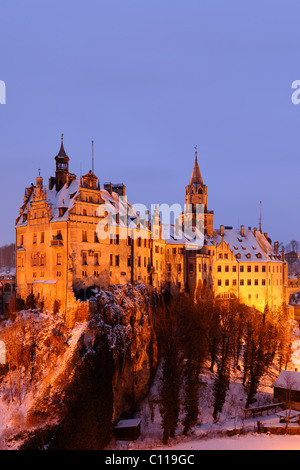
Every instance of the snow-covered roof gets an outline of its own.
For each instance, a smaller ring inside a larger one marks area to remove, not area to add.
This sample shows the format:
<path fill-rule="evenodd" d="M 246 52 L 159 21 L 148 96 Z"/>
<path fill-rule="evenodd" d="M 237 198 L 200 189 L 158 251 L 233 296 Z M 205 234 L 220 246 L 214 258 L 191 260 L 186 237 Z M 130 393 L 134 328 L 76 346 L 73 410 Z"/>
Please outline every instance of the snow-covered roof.
<path fill-rule="evenodd" d="M 202 248 L 204 240 L 204 238 L 200 230 L 195 227 L 192 228 L 193 231 L 190 234 L 187 230 L 183 230 L 180 226 L 176 227 L 175 225 L 171 224 L 162 224 L 162 238 L 169 244 L 174 244 L 187 245 L 195 249 Z"/>
<path fill-rule="evenodd" d="M 70 212 L 80 191 L 80 179 L 73 179 L 68 187 L 66 183 L 61 190 L 57 192 L 55 186 L 51 190 L 46 186 L 43 187 L 43 191 L 47 204 L 51 207 L 52 213 L 51 222 L 65 221 L 69 219 Z M 111 193 L 104 189 L 100 189 L 100 195 L 108 213 L 115 214 L 119 214 L 119 221 L 118 225 L 112 218 L 111 224 L 116 225 L 125 226 L 125 218 L 121 216 L 125 216 L 127 213 L 128 218 L 126 227 L 137 228 L 137 221 L 138 213 L 130 203 L 124 198 L 120 197 L 118 193 L 114 192 Z M 27 224 L 27 219 L 23 220 L 22 215 L 30 213 L 31 204 L 34 200 L 34 191 L 32 191 L 28 199 L 22 209 L 22 213 L 15 226 L 22 226 Z M 139 224 L 139 228 L 146 230 L 148 230 L 148 223 L 140 219 Z M 61 216 L 60 209 L 66 209 Z"/>
<path fill-rule="evenodd" d="M 242 237 L 240 229 L 228 229 L 224 228 L 224 238 L 220 234 L 220 230 L 214 230 L 214 238 L 216 241 L 216 245 L 221 243 L 223 238 L 226 244 L 229 245 L 230 250 L 234 252 L 235 257 L 240 261 L 247 261 L 251 260 L 256 262 L 277 261 L 277 262 L 281 260 L 281 255 L 275 253 L 271 245 L 263 233 L 258 230 L 244 230 L 244 234 Z"/>
<path fill-rule="evenodd" d="M 274 387 L 287 389 L 300 391 L 300 372 L 292 371 L 282 370 L 273 385 Z"/>
<path fill-rule="evenodd" d="M 132 419 L 121 420 L 113 427 L 116 429 L 133 427 L 137 427 L 141 423 L 141 419 L 139 418 L 134 418 Z"/>

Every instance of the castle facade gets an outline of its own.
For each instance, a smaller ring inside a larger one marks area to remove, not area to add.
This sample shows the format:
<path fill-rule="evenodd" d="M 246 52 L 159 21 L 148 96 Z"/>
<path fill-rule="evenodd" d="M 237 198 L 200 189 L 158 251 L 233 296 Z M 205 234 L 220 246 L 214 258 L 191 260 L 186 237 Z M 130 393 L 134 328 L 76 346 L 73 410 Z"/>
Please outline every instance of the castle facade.
<path fill-rule="evenodd" d="M 126 187 L 122 184 L 105 183 L 101 189 L 98 178 L 92 170 L 80 178 L 69 172 L 69 158 L 65 151 L 62 137 L 60 150 L 55 157 L 56 171 L 45 186 L 42 176 L 38 175 L 35 183 L 25 189 L 24 199 L 16 221 L 16 295 L 24 299 L 32 292 L 49 310 L 57 308 L 66 313 L 77 303 L 92 297 L 97 290 L 116 284 L 148 284 L 160 291 L 168 291 L 174 295 L 185 292 L 196 295 L 205 288 L 219 300 L 235 298 L 262 311 L 266 305 L 279 306 L 286 301 L 286 288 L 288 284 L 288 272 L 284 252 L 278 253 L 278 242 L 272 246 L 267 234 L 262 233 L 261 228 L 247 229 L 242 225 L 239 229 L 223 226 L 216 229 L 213 223 L 214 212 L 208 209 L 207 187 L 203 182 L 196 154 L 190 182 L 185 189 L 185 204 L 191 208 L 190 219 L 196 234 L 199 229 L 197 225 L 197 207 L 202 207 L 202 238 L 187 236 L 183 218 L 167 225 L 163 223 L 158 210 L 147 217 L 138 213 L 126 198 Z"/>

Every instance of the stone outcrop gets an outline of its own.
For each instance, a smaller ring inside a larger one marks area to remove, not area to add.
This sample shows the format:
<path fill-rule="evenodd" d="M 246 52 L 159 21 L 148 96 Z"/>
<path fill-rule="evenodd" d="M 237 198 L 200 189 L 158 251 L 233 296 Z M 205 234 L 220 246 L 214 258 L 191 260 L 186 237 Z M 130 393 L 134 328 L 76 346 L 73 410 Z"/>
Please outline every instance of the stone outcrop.
<path fill-rule="evenodd" d="M 36 331 L 31 333 L 31 327 L 27 322 L 26 338 L 34 337 L 36 354 L 34 367 L 28 363 L 27 376 L 22 379 L 27 386 L 23 393 L 22 401 L 30 403 L 24 415 L 24 422 L 18 423 L 18 435 L 13 435 L 13 440 L 18 443 L 18 449 L 39 449 L 45 446 L 50 449 L 102 449 L 112 436 L 113 423 L 126 413 L 132 413 L 139 401 L 147 394 L 157 366 L 157 344 L 153 324 L 153 316 L 160 300 L 154 289 L 140 285 L 113 286 L 106 290 L 100 290 L 90 301 L 93 305 L 94 313 L 88 321 L 77 323 L 70 329 L 59 315 L 52 319 L 50 314 L 31 313 L 35 317 L 32 323 Z M 9 377 L 1 383 L 4 388 L 5 381 L 9 390 Z M 25 349 L 30 349 L 32 344 L 24 344 Z M 46 363 L 42 361 L 45 357 L 52 358 Z M 26 400 L 33 395 L 35 400 Z"/>

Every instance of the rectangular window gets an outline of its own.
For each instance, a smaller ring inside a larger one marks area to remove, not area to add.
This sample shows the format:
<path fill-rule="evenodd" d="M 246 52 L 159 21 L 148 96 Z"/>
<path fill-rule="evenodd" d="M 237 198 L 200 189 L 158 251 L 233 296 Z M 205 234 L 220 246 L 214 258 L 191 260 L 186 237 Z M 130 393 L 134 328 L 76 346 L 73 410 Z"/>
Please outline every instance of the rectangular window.
<path fill-rule="evenodd" d="M 94 265 L 97 266 L 99 265 L 99 253 L 94 253 Z"/>
<path fill-rule="evenodd" d="M 222 286 L 220 285 L 222 284 L 220 279 L 218 279 L 218 286 Z"/>
<path fill-rule="evenodd" d="M 41 232 L 41 243 L 44 243 L 45 239 L 45 233 L 43 232 Z"/>
<path fill-rule="evenodd" d="M 221 272 L 221 267 L 222 266 L 218 265 L 217 270 L 219 272 Z"/>
<path fill-rule="evenodd" d="M 247 268 L 247 272 L 251 272 L 251 265 L 248 265 Z"/>
<path fill-rule="evenodd" d="M 87 242 L 88 241 L 87 236 L 87 231 L 82 231 L 82 242 Z"/>
<path fill-rule="evenodd" d="M 258 286 L 258 279 L 255 279 L 254 281 L 254 285 L 257 286 Z"/>
<path fill-rule="evenodd" d="M 131 265 L 131 257 L 128 257 L 127 262 L 127 266 L 130 267 Z"/>
<path fill-rule="evenodd" d="M 110 266 L 113 266 L 113 256 L 114 255 L 110 254 Z"/>
<path fill-rule="evenodd" d="M 236 279 L 233 279 L 232 284 L 234 286 L 238 285 L 237 284 L 237 283 Z"/>
<path fill-rule="evenodd" d="M 262 272 L 266 272 L 266 267 L 264 264 L 262 267 Z"/>
<path fill-rule="evenodd" d="M 138 267 L 141 267 L 141 256 L 139 256 L 138 259 Z"/>
<path fill-rule="evenodd" d="M 225 272 L 229 272 L 229 266 L 227 266 L 229 265 L 225 266 Z"/>
<path fill-rule="evenodd" d="M 225 286 L 229 286 L 229 281 L 227 278 L 225 281 Z"/>
<path fill-rule="evenodd" d="M 259 270 L 258 266 L 256 264 L 255 268 L 255 272 L 258 272 Z"/>
<path fill-rule="evenodd" d="M 247 285 L 250 286 L 251 284 L 251 279 L 248 279 L 247 281 Z"/>
<path fill-rule="evenodd" d="M 59 265 L 63 264 L 62 263 L 62 255 L 61 253 L 57 253 L 57 260 L 56 264 Z"/>
<path fill-rule="evenodd" d="M 84 252 L 82 254 L 82 265 L 86 265 L 88 264 L 87 261 L 87 254 L 88 253 Z"/>
<path fill-rule="evenodd" d="M 237 267 L 234 265 L 232 268 L 232 272 L 236 272 L 237 271 Z"/>
<path fill-rule="evenodd" d="M 240 281 L 240 286 L 244 286 L 244 281 L 242 278 Z"/>
<path fill-rule="evenodd" d="M 36 244 L 37 242 L 37 235 L 35 232 L 33 235 L 33 244 Z"/>
<path fill-rule="evenodd" d="M 240 272 L 244 272 L 244 266 L 240 266 Z"/>

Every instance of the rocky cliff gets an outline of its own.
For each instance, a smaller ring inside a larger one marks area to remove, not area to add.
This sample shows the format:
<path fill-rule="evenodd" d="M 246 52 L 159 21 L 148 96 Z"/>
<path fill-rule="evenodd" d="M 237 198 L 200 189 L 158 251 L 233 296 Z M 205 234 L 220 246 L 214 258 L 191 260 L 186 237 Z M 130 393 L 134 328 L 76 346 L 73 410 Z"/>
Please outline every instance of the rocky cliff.
<path fill-rule="evenodd" d="M 113 424 L 122 414 L 131 412 L 139 401 L 147 394 L 157 363 L 157 345 L 153 325 L 153 316 L 159 299 L 153 290 L 143 285 L 114 286 L 107 290 L 95 293 L 96 312 L 90 320 L 68 328 L 60 316 L 43 314 L 37 311 L 20 312 L 13 321 L 6 322 L 1 325 L 0 338 L 5 342 L 7 349 L 7 363 L 1 367 L 0 388 L 0 448 L 31 449 L 101 449 L 108 443 L 112 435 Z"/>

